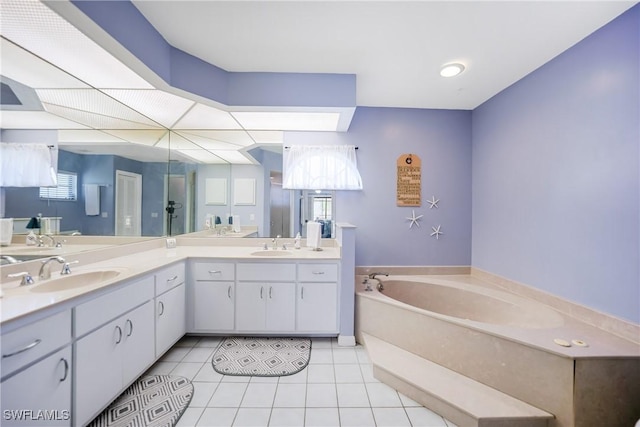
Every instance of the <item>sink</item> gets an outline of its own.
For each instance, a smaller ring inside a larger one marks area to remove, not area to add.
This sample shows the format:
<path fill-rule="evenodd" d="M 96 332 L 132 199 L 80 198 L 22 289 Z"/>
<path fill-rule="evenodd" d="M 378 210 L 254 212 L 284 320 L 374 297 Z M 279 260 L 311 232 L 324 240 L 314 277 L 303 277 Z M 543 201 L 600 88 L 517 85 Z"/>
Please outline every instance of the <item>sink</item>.
<path fill-rule="evenodd" d="M 73 273 L 43 282 L 42 284 L 34 285 L 30 289 L 31 292 L 42 293 L 56 292 L 70 290 L 103 282 L 114 278 L 121 274 L 121 272 L 116 270 L 102 270 L 98 271 L 93 271 Z"/>
<path fill-rule="evenodd" d="M 261 250 L 259 251 L 253 252 L 249 255 L 256 256 L 269 256 L 274 257 L 283 256 L 287 256 L 292 254 L 292 252 L 283 250 Z"/>

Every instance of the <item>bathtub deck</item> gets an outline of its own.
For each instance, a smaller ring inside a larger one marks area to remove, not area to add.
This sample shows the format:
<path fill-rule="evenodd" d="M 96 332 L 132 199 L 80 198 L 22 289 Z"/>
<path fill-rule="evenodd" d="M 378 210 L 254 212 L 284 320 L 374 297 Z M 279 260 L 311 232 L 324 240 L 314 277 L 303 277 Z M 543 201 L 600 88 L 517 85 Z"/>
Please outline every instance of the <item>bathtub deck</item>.
<path fill-rule="evenodd" d="M 546 427 L 555 416 L 469 378 L 459 374 L 363 332 L 364 343 L 374 367 L 374 376 L 381 381 L 395 388 L 406 395 L 462 427 Z"/>

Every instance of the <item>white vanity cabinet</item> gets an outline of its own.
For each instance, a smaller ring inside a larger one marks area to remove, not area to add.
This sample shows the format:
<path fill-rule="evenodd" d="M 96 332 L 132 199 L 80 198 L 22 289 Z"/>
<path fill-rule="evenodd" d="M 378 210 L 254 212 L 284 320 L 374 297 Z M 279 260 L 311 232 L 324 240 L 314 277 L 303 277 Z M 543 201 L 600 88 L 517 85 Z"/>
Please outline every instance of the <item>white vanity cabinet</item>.
<path fill-rule="evenodd" d="M 73 421 L 76 426 L 84 425 L 94 417 L 149 366 L 155 361 L 154 346 L 154 276 L 149 276 L 75 307 L 75 328 L 77 340 L 75 344 L 75 367 L 74 386 L 75 409 Z"/>
<path fill-rule="evenodd" d="M 156 320 L 155 341 L 155 356 L 159 357 L 163 354 L 186 333 L 185 283 L 185 263 L 176 263 L 155 273 L 155 316 Z"/>
<path fill-rule="evenodd" d="M 231 262 L 203 261 L 196 261 L 191 264 L 192 272 L 192 300 L 193 332 L 222 332 L 233 331 L 235 327 L 235 263 Z"/>
<path fill-rule="evenodd" d="M 295 289 L 296 267 L 295 263 L 237 263 L 236 306 L 236 331 L 241 332 L 290 332 L 295 330 L 295 315 L 296 311 L 295 298 Z"/>
<path fill-rule="evenodd" d="M 3 426 L 31 426 L 35 425 L 60 426 L 71 426 L 71 375 L 72 369 L 71 346 L 71 311 L 67 310 L 1 335 L 2 359 L 1 408 Z"/>
<path fill-rule="evenodd" d="M 298 267 L 298 277 L 296 301 L 297 306 L 296 331 L 312 333 L 336 333 L 338 329 L 338 263 L 300 263 Z"/>

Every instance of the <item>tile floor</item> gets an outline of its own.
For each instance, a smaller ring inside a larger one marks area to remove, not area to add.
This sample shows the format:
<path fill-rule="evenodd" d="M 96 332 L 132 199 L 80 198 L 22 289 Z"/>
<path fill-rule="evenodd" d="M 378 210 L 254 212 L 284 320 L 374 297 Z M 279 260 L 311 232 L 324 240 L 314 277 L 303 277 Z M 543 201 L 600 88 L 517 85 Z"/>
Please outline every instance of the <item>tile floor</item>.
<path fill-rule="evenodd" d="M 194 397 L 176 427 L 250 426 L 254 427 L 267 426 L 317 426 L 326 427 L 337 426 L 398 427 L 402 426 L 427 427 L 457 427 L 453 424 L 373 378 L 371 365 L 364 347 L 339 347 L 335 338 L 313 338 L 310 364 L 298 374 L 282 377 L 242 377 L 221 375 L 212 370 L 211 357 L 222 339 L 215 337 L 184 337 L 155 364 L 149 369 L 148 374 L 171 374 L 184 376 L 192 380 L 194 385 Z"/>

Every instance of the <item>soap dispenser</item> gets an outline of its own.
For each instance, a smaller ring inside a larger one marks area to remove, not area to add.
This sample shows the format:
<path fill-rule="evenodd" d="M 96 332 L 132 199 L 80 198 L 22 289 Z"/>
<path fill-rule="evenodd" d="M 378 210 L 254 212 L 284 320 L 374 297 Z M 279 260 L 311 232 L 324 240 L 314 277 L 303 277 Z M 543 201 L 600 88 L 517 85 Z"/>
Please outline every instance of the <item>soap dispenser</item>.
<path fill-rule="evenodd" d="M 38 239 L 33 230 L 30 230 L 30 231 L 26 237 L 25 242 L 27 246 L 36 246 L 38 243 Z"/>
<path fill-rule="evenodd" d="M 298 232 L 294 240 L 294 248 L 296 249 L 300 249 L 301 247 L 301 236 L 299 232 Z"/>

